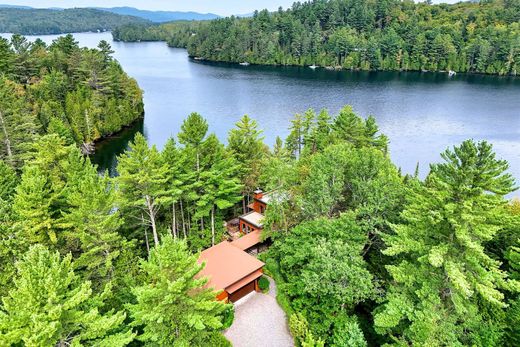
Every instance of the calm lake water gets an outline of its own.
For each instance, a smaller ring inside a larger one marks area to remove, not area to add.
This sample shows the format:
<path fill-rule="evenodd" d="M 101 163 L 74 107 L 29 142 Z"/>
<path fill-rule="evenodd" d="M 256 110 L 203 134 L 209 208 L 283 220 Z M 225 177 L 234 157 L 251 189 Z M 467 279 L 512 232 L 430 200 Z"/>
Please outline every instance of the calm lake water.
<path fill-rule="evenodd" d="M 338 72 L 321 69 L 247 66 L 204 63 L 190 60 L 185 50 L 168 48 L 164 43 L 127 43 L 113 42 L 110 33 L 93 34 L 83 33 L 74 35 L 81 45 L 95 47 L 101 39 L 109 41 L 115 50 L 115 56 L 130 75 L 136 78 L 145 95 L 145 121 L 127 129 L 116 137 L 100 143 L 93 159 L 101 168 L 113 169 L 116 155 L 122 152 L 137 131 L 142 131 L 151 143 L 161 147 L 170 136 L 176 135 L 184 118 L 191 112 L 198 112 L 208 120 L 211 129 L 222 141 L 226 141 L 227 133 L 242 115 L 247 114 L 257 120 L 265 135 L 265 141 L 272 146 L 277 135 L 285 139 L 292 116 L 311 108 L 318 109 L 325 108 L 334 113 L 348 103 L 362 116 L 374 115 L 382 131 L 390 137 L 391 158 L 404 172 L 412 173 L 419 161 L 422 177 L 427 173 L 428 164 L 440 160 L 439 152 L 468 138 L 489 140 L 500 157 L 509 161 L 512 173 L 520 183 L 520 78 L 465 75 L 459 74 L 453 78 L 436 73 Z M 48 43 L 57 36 L 41 36 Z"/>

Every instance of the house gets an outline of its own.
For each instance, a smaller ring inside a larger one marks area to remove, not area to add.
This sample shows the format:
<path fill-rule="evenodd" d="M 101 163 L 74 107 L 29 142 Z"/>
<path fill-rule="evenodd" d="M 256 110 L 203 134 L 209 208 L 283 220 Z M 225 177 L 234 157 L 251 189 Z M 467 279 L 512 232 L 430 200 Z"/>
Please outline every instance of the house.
<path fill-rule="evenodd" d="M 233 242 L 224 241 L 202 252 L 199 258 L 199 263 L 205 263 L 204 269 L 200 272 L 199 276 L 207 277 L 209 280 L 206 286 L 219 292 L 217 299 L 219 300 L 235 302 L 246 295 L 254 291 L 259 291 L 258 284 L 258 279 L 262 276 L 264 263 L 245 252 L 242 248 L 250 243 L 245 242 L 232 244 Z"/>
<path fill-rule="evenodd" d="M 261 190 L 259 189 L 254 191 L 253 196 L 253 202 L 247 206 L 249 207 L 249 208 L 258 213 L 263 214 L 265 214 L 264 213 L 271 198 L 272 193 L 265 193 Z"/>
<path fill-rule="evenodd" d="M 239 230 L 241 234 L 249 234 L 250 232 L 262 230 L 263 228 L 263 223 L 264 215 L 255 211 L 250 212 L 245 214 L 239 217 Z"/>
<path fill-rule="evenodd" d="M 254 202 L 249 205 L 251 211 L 227 223 L 228 231 L 232 237 L 236 234 L 236 239 L 231 242 L 224 241 L 202 252 L 199 258 L 199 263 L 205 263 L 205 267 L 198 276 L 209 278 L 207 286 L 219 292 L 216 299 L 234 302 L 251 292 L 258 291 L 258 279 L 262 276 L 264 264 L 254 256 L 267 247 L 270 242 L 263 242 L 261 235 L 263 227 L 264 213 L 271 195 L 258 190 L 254 192 Z"/>

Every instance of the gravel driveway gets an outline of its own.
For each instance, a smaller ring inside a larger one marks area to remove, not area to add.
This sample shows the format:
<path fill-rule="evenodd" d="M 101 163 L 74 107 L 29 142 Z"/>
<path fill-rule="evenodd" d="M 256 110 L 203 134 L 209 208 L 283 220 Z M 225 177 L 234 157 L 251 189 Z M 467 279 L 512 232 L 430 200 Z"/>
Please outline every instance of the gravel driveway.
<path fill-rule="evenodd" d="M 275 299 L 276 295 L 276 286 L 273 280 L 269 278 L 270 284 L 270 290 L 268 294 L 257 293 L 255 292 L 249 294 L 235 303 L 235 319 L 232 325 L 224 334 L 234 347 L 290 347 L 294 346 L 293 339 L 289 331 L 285 314 Z"/>

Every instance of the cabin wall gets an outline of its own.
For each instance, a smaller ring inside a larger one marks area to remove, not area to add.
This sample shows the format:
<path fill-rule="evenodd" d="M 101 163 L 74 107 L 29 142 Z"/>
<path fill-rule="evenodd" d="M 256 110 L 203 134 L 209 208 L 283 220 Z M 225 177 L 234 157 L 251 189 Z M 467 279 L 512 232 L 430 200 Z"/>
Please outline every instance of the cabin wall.
<path fill-rule="evenodd" d="M 252 206 L 253 210 L 257 212 L 258 213 L 264 214 L 266 207 L 267 207 L 266 204 L 256 199 L 254 199 Z"/>
<path fill-rule="evenodd" d="M 257 230 L 262 230 L 262 228 L 259 228 L 241 219 L 240 220 L 239 229 L 241 234 L 247 234 Z"/>
<path fill-rule="evenodd" d="M 227 303 L 228 301 L 228 293 L 224 290 L 220 292 L 216 297 L 218 301 L 223 301 Z"/>

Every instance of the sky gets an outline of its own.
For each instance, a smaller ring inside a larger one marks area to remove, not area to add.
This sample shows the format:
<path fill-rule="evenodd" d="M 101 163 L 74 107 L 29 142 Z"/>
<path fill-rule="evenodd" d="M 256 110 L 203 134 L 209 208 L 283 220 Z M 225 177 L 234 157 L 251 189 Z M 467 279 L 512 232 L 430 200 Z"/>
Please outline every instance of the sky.
<path fill-rule="evenodd" d="M 40 8 L 55 7 L 67 8 L 72 7 L 109 7 L 128 6 L 148 10 L 192 11 L 206 13 L 213 13 L 221 15 L 242 14 L 252 13 L 255 9 L 265 9 L 274 10 L 281 6 L 285 8 L 290 7 L 295 0 L 145 0 L 147 1 L 139 0 L 0 0 L 0 4 L 21 5 Z M 454 0 L 445 0 L 441 2 L 454 2 Z"/>

